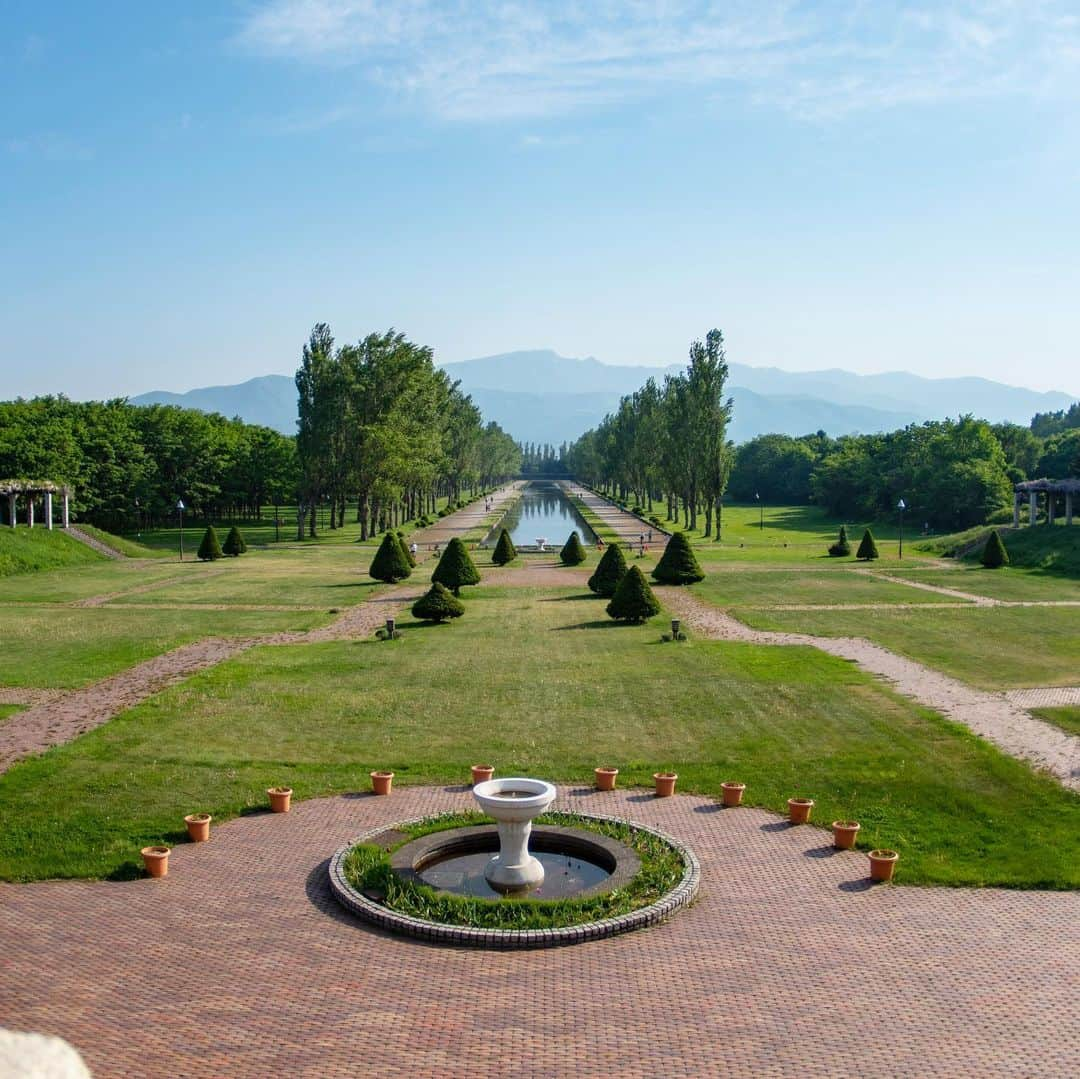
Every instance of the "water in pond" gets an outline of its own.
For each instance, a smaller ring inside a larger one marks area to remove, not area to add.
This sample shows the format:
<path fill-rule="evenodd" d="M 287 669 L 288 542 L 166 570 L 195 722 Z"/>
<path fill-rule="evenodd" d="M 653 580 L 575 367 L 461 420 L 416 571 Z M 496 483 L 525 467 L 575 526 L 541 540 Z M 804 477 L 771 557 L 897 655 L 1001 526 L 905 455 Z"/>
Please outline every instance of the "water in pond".
<path fill-rule="evenodd" d="M 489 544 L 497 541 L 501 529 L 505 527 L 515 545 L 533 546 L 542 538 L 557 550 L 563 546 L 571 531 L 577 530 L 583 543 L 590 546 L 596 542 L 595 534 L 558 485 L 552 482 L 532 481 L 523 489 L 521 497 L 498 523 L 488 537 Z"/>
<path fill-rule="evenodd" d="M 606 880 L 611 875 L 608 869 L 575 855 L 534 850 L 530 852 L 544 866 L 545 878 L 541 885 L 527 892 L 529 899 L 552 899 L 573 896 Z M 457 855 L 452 854 L 442 860 L 433 860 L 418 872 L 424 882 L 435 888 L 456 894 L 490 899 L 504 898 L 503 894 L 491 888 L 484 876 L 484 871 L 492 857 L 492 851 L 478 851 Z"/>

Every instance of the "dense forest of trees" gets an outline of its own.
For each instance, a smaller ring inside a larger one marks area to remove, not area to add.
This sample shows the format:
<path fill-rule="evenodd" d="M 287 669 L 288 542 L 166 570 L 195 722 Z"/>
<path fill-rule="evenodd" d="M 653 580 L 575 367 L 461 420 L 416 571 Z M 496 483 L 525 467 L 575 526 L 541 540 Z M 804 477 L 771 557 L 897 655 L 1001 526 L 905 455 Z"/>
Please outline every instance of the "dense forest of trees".
<path fill-rule="evenodd" d="M 330 500 L 330 528 L 344 524 L 347 502 L 356 500 L 362 539 L 386 525 L 434 511 L 439 494 L 457 501 L 464 491 L 490 487 L 519 472 L 522 454 L 516 442 L 495 423 L 484 424 L 478 408 L 433 362 L 431 349 L 414 344 L 395 331 L 371 334 L 358 343 L 336 347 L 329 326 L 318 323 L 304 348 L 296 378 L 299 400 L 297 447 L 300 471 L 300 530 L 306 513 L 309 531 L 314 535 L 317 508 L 324 499 Z"/>
<path fill-rule="evenodd" d="M 132 406 L 122 399 L 81 403 L 53 396 L 0 403 L 0 478 L 46 479 L 69 484 L 74 488 L 73 508 L 80 518 L 117 533 L 175 520 L 175 503 L 181 497 L 194 516 L 211 520 L 226 517 L 258 518 L 264 505 L 293 500 L 298 474 L 295 440 L 265 427 L 174 406 Z"/>
<path fill-rule="evenodd" d="M 653 501 L 665 501 L 671 519 L 681 512 L 686 526 L 697 529 L 699 513 L 705 515 L 704 532 L 720 535 L 722 502 L 735 454 L 726 432 L 733 405 L 724 393 L 728 372 L 721 331 L 711 330 L 705 340 L 692 343 L 686 372 L 666 378 L 661 386 L 651 379 L 637 392 L 621 399 L 619 409 L 568 447 L 565 462 L 578 479 L 612 489 L 623 500 L 633 494 L 638 504 L 651 511 Z"/>
<path fill-rule="evenodd" d="M 563 475 L 568 471 L 566 460 L 569 445 L 564 441 L 558 448 L 548 443 L 528 443 L 518 444 L 521 454 L 521 474 L 525 476 L 533 476 L 537 477 Z"/>

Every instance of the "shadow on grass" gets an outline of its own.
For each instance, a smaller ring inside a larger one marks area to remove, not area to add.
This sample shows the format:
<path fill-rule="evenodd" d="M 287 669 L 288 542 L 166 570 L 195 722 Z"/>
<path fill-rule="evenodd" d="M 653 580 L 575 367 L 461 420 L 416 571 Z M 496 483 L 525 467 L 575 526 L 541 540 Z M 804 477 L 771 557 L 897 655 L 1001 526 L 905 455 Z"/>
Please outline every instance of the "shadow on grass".
<path fill-rule="evenodd" d="M 118 866 L 103 879 L 112 882 L 124 882 L 138 879 L 143 876 L 143 867 L 141 863 L 137 863 L 133 861 L 127 861 Z"/>
<path fill-rule="evenodd" d="M 570 601 L 609 599 L 611 597 L 604 597 L 591 592 L 586 593 L 553 597 L 547 597 L 541 598 L 540 602 L 549 603 L 556 603 Z"/>
<path fill-rule="evenodd" d="M 564 626 L 552 627 L 551 632 L 558 632 L 571 630 L 592 629 L 604 629 L 619 628 L 624 624 L 611 620 L 596 620 L 592 621 L 584 622 Z"/>

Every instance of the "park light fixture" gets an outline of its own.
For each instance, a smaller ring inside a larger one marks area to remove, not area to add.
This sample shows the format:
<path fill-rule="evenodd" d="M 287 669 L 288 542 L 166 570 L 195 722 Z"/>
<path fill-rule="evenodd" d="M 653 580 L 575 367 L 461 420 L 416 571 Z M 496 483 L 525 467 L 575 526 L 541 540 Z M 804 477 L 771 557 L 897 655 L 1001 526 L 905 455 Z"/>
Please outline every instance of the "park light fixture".
<path fill-rule="evenodd" d="M 756 492 L 754 496 L 759 505 L 759 530 L 763 532 L 763 505 L 760 494 Z"/>
<path fill-rule="evenodd" d="M 899 551 L 898 558 L 902 561 L 903 551 L 903 512 L 907 508 L 904 500 L 901 496 L 897 504 L 897 508 L 899 512 Z"/>
<path fill-rule="evenodd" d="M 180 561 L 184 561 L 183 534 L 183 514 L 185 507 L 182 499 L 178 499 L 176 506 L 179 516 L 179 557 Z"/>

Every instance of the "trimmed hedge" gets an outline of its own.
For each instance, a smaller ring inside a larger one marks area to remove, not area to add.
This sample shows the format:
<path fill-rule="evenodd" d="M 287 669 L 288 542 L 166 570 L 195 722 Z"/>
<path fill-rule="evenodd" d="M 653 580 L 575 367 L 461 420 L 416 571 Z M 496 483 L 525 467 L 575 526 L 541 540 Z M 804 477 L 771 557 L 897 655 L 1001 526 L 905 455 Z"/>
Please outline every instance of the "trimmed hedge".
<path fill-rule="evenodd" d="M 981 564 L 987 568 L 1000 568 L 1009 564 L 1010 559 L 1006 548 L 997 530 L 993 529 L 988 537 L 981 556 Z"/>
<path fill-rule="evenodd" d="M 237 557 L 246 552 L 247 548 L 246 542 L 239 528 L 234 525 L 231 528 L 222 549 L 224 554 L 234 557 Z"/>
<path fill-rule="evenodd" d="M 208 526 L 203 536 L 198 549 L 197 555 L 200 560 L 216 560 L 223 557 L 223 552 L 216 531 L 213 526 Z"/>
<path fill-rule="evenodd" d="M 862 560 L 873 560 L 879 558 L 879 553 L 873 536 L 871 531 L 868 527 L 864 533 L 857 551 L 856 558 Z"/>
<path fill-rule="evenodd" d="M 611 618 L 632 623 L 642 623 L 660 612 L 661 607 L 640 569 L 635 565 L 629 568 L 620 581 L 611 600 L 606 609 Z"/>
<path fill-rule="evenodd" d="M 652 576 L 660 583 L 678 585 L 700 582 L 705 576 L 695 556 L 685 533 L 676 531 L 671 537 L 660 560 L 652 571 Z"/>
<path fill-rule="evenodd" d="M 492 556 L 492 562 L 496 565 L 504 565 L 514 560 L 517 556 L 516 549 L 507 530 L 504 527 L 501 532 Z"/>
<path fill-rule="evenodd" d="M 841 525 L 838 542 L 832 545 L 828 549 L 828 553 L 830 557 L 846 557 L 850 555 L 851 551 L 850 544 L 847 537 L 846 526 Z"/>
<path fill-rule="evenodd" d="M 465 605 L 440 583 L 436 582 L 427 593 L 415 602 L 411 609 L 413 616 L 421 620 L 440 623 L 446 620 L 461 617 L 465 612 Z"/>
<path fill-rule="evenodd" d="M 394 583 L 409 577 L 412 571 L 408 555 L 399 536 L 393 530 L 387 530 L 369 569 L 369 575 L 375 579 L 388 583 Z"/>
<path fill-rule="evenodd" d="M 612 543 L 607 545 L 598 565 L 587 583 L 590 590 L 599 595 L 609 597 L 613 596 L 619 583 L 627 571 L 627 564 L 621 548 L 618 543 Z"/>
<path fill-rule="evenodd" d="M 432 574 L 431 581 L 442 584 L 451 590 L 455 596 L 459 596 L 461 586 L 479 584 L 481 577 L 461 538 L 455 537 L 450 540 Z"/>
<path fill-rule="evenodd" d="M 560 559 L 564 564 L 573 565 L 577 565 L 584 561 L 586 557 L 586 553 L 581 543 L 578 532 L 574 529 L 569 536 L 560 553 Z"/>

